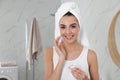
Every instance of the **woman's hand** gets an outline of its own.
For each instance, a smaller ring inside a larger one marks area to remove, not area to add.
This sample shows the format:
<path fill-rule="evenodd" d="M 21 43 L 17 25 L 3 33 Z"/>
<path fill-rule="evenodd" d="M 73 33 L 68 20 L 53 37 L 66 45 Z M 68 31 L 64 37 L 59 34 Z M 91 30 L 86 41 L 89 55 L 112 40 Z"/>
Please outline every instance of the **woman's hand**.
<path fill-rule="evenodd" d="M 61 59 L 65 59 L 66 57 L 66 52 L 63 45 L 63 42 L 58 43 L 60 42 L 59 41 L 61 37 L 58 37 L 54 42 L 55 48 L 60 58 Z"/>
<path fill-rule="evenodd" d="M 78 80 L 89 80 L 85 73 L 81 70 L 78 68 L 73 68 L 72 70 L 71 68 L 72 75 Z"/>

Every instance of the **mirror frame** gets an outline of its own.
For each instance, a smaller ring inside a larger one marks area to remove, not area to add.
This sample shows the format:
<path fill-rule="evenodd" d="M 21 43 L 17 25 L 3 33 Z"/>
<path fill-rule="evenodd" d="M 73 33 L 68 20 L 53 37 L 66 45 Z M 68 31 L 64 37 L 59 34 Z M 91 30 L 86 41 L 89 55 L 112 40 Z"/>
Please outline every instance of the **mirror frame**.
<path fill-rule="evenodd" d="M 120 9 L 116 14 L 112 20 L 109 31 L 108 36 L 108 44 L 109 52 L 114 63 L 120 68 L 120 55 L 117 49 L 115 38 L 115 26 L 118 18 L 120 14 Z"/>

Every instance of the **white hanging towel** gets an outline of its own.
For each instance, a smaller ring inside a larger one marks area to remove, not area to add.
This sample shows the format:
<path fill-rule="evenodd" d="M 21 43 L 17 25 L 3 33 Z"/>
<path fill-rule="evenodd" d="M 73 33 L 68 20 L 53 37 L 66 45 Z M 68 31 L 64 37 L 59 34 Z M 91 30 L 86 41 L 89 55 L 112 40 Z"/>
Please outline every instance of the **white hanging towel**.
<path fill-rule="evenodd" d="M 30 29 L 28 42 L 27 46 L 26 59 L 28 62 L 28 69 L 31 70 L 32 62 L 33 59 L 37 59 L 36 60 L 38 59 L 40 54 L 42 50 L 42 46 L 41 39 L 39 31 L 38 23 L 35 17 L 33 20 L 32 26 L 31 24 L 30 28 L 31 27 Z M 28 26 L 27 25 L 27 27 L 28 27 Z M 29 31 L 29 30 L 28 29 L 28 31 Z"/>

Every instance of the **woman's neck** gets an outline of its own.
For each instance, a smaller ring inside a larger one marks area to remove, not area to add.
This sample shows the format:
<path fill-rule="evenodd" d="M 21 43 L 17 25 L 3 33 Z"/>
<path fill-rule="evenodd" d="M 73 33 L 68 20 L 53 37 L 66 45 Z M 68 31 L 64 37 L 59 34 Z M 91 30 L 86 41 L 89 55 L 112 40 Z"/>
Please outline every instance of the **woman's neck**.
<path fill-rule="evenodd" d="M 64 47 L 67 52 L 70 53 L 78 49 L 81 49 L 79 48 L 83 46 L 80 44 L 78 44 L 80 43 L 76 41 L 76 42 L 70 44 L 66 43 L 64 43 Z"/>

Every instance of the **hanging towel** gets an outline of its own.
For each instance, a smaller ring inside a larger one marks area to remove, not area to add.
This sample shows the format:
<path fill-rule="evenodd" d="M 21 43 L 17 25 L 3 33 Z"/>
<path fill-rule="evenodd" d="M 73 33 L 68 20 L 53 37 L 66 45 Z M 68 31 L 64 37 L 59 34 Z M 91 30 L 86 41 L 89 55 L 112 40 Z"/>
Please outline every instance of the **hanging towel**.
<path fill-rule="evenodd" d="M 38 59 L 40 54 L 42 50 L 42 46 L 41 41 L 39 30 L 38 23 L 35 17 L 33 20 L 32 26 L 31 24 L 30 28 L 31 27 L 30 29 L 28 42 L 27 47 L 26 58 L 28 62 L 28 68 L 30 71 L 32 64 L 32 60 L 35 59 L 37 60 Z M 28 27 L 28 26 L 27 25 L 27 27 Z"/>

